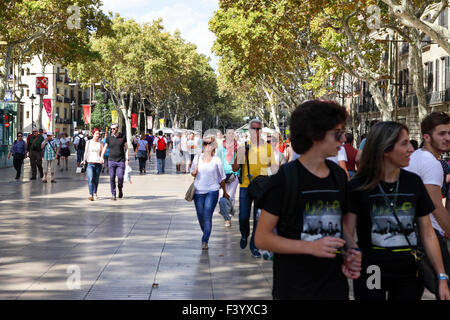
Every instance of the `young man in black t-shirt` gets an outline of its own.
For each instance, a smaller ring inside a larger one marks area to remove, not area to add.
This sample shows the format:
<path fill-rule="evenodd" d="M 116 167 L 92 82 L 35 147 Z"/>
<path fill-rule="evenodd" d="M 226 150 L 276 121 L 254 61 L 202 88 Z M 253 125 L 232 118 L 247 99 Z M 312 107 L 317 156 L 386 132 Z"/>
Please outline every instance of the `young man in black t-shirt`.
<path fill-rule="evenodd" d="M 112 124 L 111 127 L 112 132 L 111 135 L 107 136 L 101 155 L 102 163 L 104 162 L 104 155 L 107 149 L 109 148 L 108 164 L 109 168 L 111 193 L 112 195 L 112 200 L 116 200 L 116 175 L 118 180 L 117 187 L 119 191 L 119 198 L 123 198 L 123 187 L 124 175 L 126 167 L 129 163 L 128 148 L 126 137 L 119 132 L 119 128 L 117 124 Z"/>
<path fill-rule="evenodd" d="M 319 299 L 348 300 L 348 287 L 346 276 L 353 279 L 359 277 L 361 258 L 360 252 L 352 249 L 343 251 L 346 242 L 343 238 L 342 217 L 347 211 L 347 178 L 345 172 L 331 161 L 326 161 L 327 157 L 336 156 L 345 138 L 344 124 L 347 116 L 346 110 L 334 102 L 313 100 L 302 104 L 292 113 L 290 125 L 292 146 L 295 152 L 302 155 L 299 159 L 288 164 L 275 175 L 270 178 L 269 185 L 261 205 L 262 210 L 255 237 L 255 244 L 258 248 L 274 251 L 273 278 L 273 299 Z M 277 227 L 277 235 L 272 231 Z"/>

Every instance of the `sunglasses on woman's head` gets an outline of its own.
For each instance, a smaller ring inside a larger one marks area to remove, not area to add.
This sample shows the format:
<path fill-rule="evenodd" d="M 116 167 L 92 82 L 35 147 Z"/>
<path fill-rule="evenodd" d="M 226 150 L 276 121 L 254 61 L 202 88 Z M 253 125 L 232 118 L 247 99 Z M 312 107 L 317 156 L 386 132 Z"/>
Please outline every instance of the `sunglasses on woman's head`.
<path fill-rule="evenodd" d="M 206 145 L 204 146 L 212 144 L 212 142 L 203 142 L 203 145 Z"/>

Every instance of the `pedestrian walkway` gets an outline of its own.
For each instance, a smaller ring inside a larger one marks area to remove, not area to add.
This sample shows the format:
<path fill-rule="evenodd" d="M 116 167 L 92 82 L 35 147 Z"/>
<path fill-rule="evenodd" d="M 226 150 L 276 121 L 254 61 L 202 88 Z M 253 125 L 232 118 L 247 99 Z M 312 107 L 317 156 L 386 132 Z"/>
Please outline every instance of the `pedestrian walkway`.
<path fill-rule="evenodd" d="M 109 177 L 106 173 L 101 175 L 98 194 L 101 200 L 89 202 L 86 174 L 75 174 L 75 158 L 73 154 L 69 159 L 71 171 L 56 173 L 57 184 L 45 184 L 38 180 L 30 181 L 30 169 L 28 160 L 24 169 L 23 180 L 14 180 L 15 172 L 13 168 L 0 169 L 0 299 L 149 299 L 153 300 L 180 299 L 230 299 L 237 300 L 256 299 L 260 300 L 271 299 L 272 275 L 272 262 L 253 258 L 248 248 L 242 251 L 239 247 L 240 236 L 237 215 L 233 220 L 231 229 L 225 229 L 222 217 L 218 213 L 214 214 L 212 232 L 208 251 L 201 251 L 201 231 L 198 224 L 193 202 L 186 202 L 183 195 L 192 181 L 191 175 L 176 175 L 174 166 L 168 157 L 166 175 L 156 175 L 155 155 L 147 175 L 138 175 L 138 161 L 129 161 L 133 169 L 132 184 L 126 183 L 124 187 L 124 199 L 110 200 Z M 435 299 L 432 295 L 426 293 L 423 299 Z M 80 280 L 77 288 L 77 275 Z"/>
<path fill-rule="evenodd" d="M 222 216 L 215 213 L 209 251 L 201 251 L 201 231 L 198 224 L 193 203 L 184 201 L 184 194 L 192 180 L 191 175 L 176 175 L 169 159 L 166 175 L 156 175 L 155 158 L 152 153 L 151 174 L 141 175 L 134 173 L 132 183 L 124 185 L 124 199 L 110 201 L 109 178 L 106 173 L 101 175 L 98 194 L 101 200 L 89 202 L 86 174 L 76 174 L 73 154 L 69 159 L 72 171 L 56 173 L 57 184 L 44 184 L 38 180 L 29 182 L 29 165 L 25 166 L 24 181 L 15 181 L 13 168 L 0 170 L 0 240 L 0 299 L 227 299 L 271 299 L 271 262 L 251 257 L 249 250 L 240 250 L 238 224 L 234 222 L 231 229 L 225 229 Z M 80 270 L 80 288 L 70 288 L 77 283 L 71 281 L 71 270 Z M 138 172 L 138 162 L 131 159 L 131 167 Z"/>

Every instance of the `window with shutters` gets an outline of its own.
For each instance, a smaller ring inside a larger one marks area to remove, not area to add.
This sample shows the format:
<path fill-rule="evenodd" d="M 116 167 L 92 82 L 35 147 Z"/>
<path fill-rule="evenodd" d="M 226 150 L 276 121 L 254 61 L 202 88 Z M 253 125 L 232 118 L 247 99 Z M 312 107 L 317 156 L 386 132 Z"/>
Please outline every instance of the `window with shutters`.
<path fill-rule="evenodd" d="M 405 69 L 404 78 L 405 76 L 405 82 L 404 80 L 405 86 L 405 94 L 408 94 L 409 92 L 409 85 L 410 87 L 409 78 L 409 69 Z"/>
<path fill-rule="evenodd" d="M 435 77 L 434 81 L 435 79 L 434 91 L 439 91 L 439 59 L 436 59 L 435 64 Z"/>
<path fill-rule="evenodd" d="M 438 21 L 440 27 L 441 26 L 445 28 L 448 28 L 448 8 L 446 8 L 440 13 Z"/>
<path fill-rule="evenodd" d="M 445 59 L 445 89 L 450 89 L 450 56 L 446 56 Z"/>
<path fill-rule="evenodd" d="M 441 73 L 440 80 L 440 87 L 442 91 L 446 89 L 445 83 L 446 79 L 445 70 L 445 57 L 442 57 L 440 60 L 440 75 Z"/>
<path fill-rule="evenodd" d="M 427 86 L 427 92 L 432 92 L 433 90 L 433 62 L 429 62 L 428 65 L 428 69 Z"/>

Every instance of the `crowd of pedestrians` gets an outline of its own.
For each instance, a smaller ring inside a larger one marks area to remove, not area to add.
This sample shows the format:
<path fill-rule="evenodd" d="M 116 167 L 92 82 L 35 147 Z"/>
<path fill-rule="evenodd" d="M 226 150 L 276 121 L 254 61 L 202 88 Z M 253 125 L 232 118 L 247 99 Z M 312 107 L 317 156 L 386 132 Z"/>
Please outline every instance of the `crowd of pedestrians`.
<path fill-rule="evenodd" d="M 227 229 L 231 228 L 232 219 L 238 211 L 238 219 L 241 249 L 249 248 L 251 255 L 257 259 L 266 251 L 273 260 L 273 299 L 321 299 L 344 300 L 349 298 L 348 278 L 352 281 L 356 300 L 420 300 L 424 291 L 424 283 L 419 275 L 417 251 L 423 252 L 434 274 L 437 299 L 450 300 L 448 281 L 450 258 L 447 244 L 450 233 L 450 187 L 450 166 L 441 156 L 450 150 L 450 117 L 444 112 L 432 112 L 421 122 L 422 146 L 418 146 L 410 140 L 408 126 L 395 122 L 371 121 L 369 132 L 355 149 L 354 135 L 346 130 L 347 111 L 333 101 L 311 100 L 299 105 L 291 114 L 289 139 L 283 140 L 279 134 L 263 132 L 263 122 L 256 118 L 249 122 L 248 135 L 238 134 L 232 129 L 204 133 L 180 132 L 171 137 L 160 131 L 132 137 L 132 150 L 141 175 L 147 174 L 147 163 L 151 162 L 151 154 L 155 152 L 157 174 L 165 174 L 166 157 L 170 156 L 177 175 L 189 173 L 194 177 L 194 205 L 201 232 L 201 250 L 207 250 L 213 227 L 213 214 L 217 207 Z M 130 161 L 127 140 L 117 124 L 113 124 L 109 135 L 95 129 L 87 136 L 81 130 L 73 141 L 64 134 L 56 140 L 52 133 L 35 130 L 25 142 L 20 131 L 7 157 L 13 156 L 16 179 L 20 179 L 24 159 L 30 159 L 32 181 L 36 179 L 38 171 L 44 183 L 50 170 L 50 182 L 56 182 L 55 171 L 57 159 L 62 171 L 67 170 L 71 144 L 75 148 L 78 171 L 86 171 L 90 201 L 96 200 L 100 174 L 106 169 L 110 179 L 111 200 L 124 197 L 124 178 Z M 369 288 L 367 284 L 371 275 L 367 270 L 374 265 L 381 269 L 381 287 Z"/>

